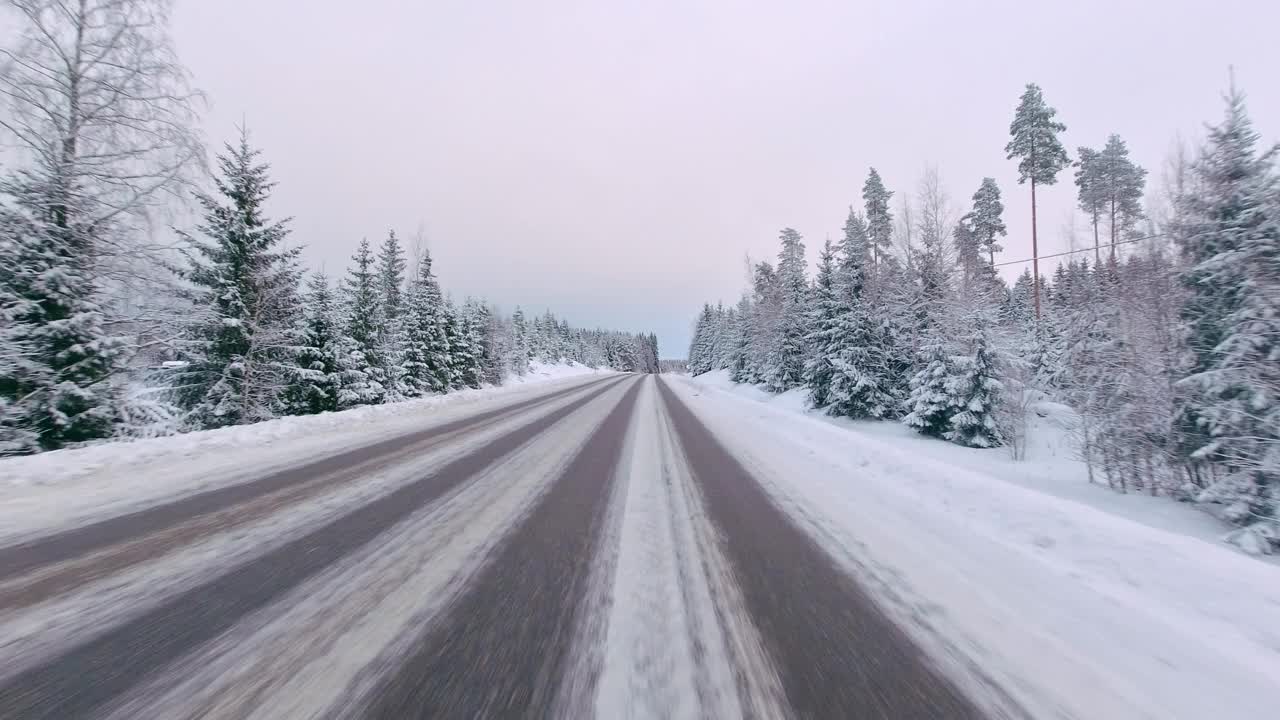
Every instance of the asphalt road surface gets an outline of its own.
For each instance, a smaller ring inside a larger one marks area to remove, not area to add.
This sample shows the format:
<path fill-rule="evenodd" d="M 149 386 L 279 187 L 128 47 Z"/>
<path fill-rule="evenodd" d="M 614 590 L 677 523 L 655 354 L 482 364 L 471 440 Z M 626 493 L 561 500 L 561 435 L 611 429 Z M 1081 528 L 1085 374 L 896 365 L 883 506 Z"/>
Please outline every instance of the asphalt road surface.
<path fill-rule="evenodd" d="M 242 481 L 0 549 L 0 718 L 64 720 L 79 718 L 734 718 L 976 718 L 985 716 L 782 509 L 776 507 L 750 473 L 659 378 L 611 375 L 440 424 L 425 418 L 421 430 L 265 474 L 247 467 Z"/>

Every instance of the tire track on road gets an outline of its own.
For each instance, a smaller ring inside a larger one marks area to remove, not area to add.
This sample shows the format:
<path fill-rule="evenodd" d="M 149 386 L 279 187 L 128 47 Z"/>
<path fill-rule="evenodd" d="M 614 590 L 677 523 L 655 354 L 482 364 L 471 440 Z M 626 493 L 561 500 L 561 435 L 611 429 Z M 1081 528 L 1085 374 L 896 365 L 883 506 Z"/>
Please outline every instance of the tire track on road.
<path fill-rule="evenodd" d="M 100 706 L 183 654 L 221 634 L 250 612 L 263 607 L 336 561 L 372 540 L 388 528 L 545 432 L 549 427 L 613 386 L 609 384 L 501 436 L 486 446 L 450 462 L 428 476 L 397 489 L 267 553 L 195 587 L 126 622 L 46 662 L 26 670 L 0 685 L 0 717 L 27 720 L 58 720 L 93 716 Z"/>
<path fill-rule="evenodd" d="M 342 706 L 346 698 L 359 696 L 388 668 L 396 668 L 422 628 L 431 624 L 466 589 L 489 555 L 530 511 L 628 389 L 615 385 L 535 439 L 338 562 L 267 607 L 241 620 L 229 631 L 164 668 L 153 679 L 111 702 L 102 716 L 120 720 L 142 717 L 263 719 L 317 717 Z"/>
<path fill-rule="evenodd" d="M 966 696 L 935 669 L 929 660 L 850 577 L 839 570 L 825 552 L 771 501 L 757 481 L 663 382 L 659 381 L 662 396 L 711 519 L 722 535 L 722 546 L 752 619 L 772 657 L 794 716 L 809 718 L 865 717 L 901 720 L 977 720 L 983 716 Z"/>
<path fill-rule="evenodd" d="M 453 717 L 551 717 L 578 621 L 578 609 L 601 536 L 605 513 L 643 379 L 634 383 L 527 517 L 502 543 L 462 596 L 431 625 L 409 653 L 400 669 L 389 675 L 369 693 L 366 706 L 353 713 L 358 717 L 397 719 Z"/>
<path fill-rule="evenodd" d="M 588 703 L 565 713 L 563 717 L 636 718 L 749 718 L 782 716 L 781 687 L 737 593 L 719 551 L 662 403 L 655 383 L 648 384 L 639 404 L 637 425 L 628 450 L 628 476 L 620 486 L 617 539 L 611 550 L 617 565 L 612 575 L 602 580 L 609 584 L 607 598 L 591 610 L 606 617 L 607 631 L 600 640 L 598 682 Z"/>
<path fill-rule="evenodd" d="M 605 378 L 554 392 L 319 459 L 246 482 L 221 487 L 0 548 L 0 611 L 21 606 L 76 583 L 76 576 L 91 572 L 98 576 L 126 566 L 166 548 L 227 526 L 216 523 L 183 527 L 196 518 L 216 517 L 225 522 L 241 515 L 237 511 L 258 500 L 268 500 L 267 513 L 284 504 L 309 497 L 308 487 L 317 492 L 358 474 L 371 473 L 395 461 L 406 450 L 421 451 L 471 429 L 603 383 L 619 381 L 615 378 Z M 38 578 L 34 583 L 16 582 L 41 569 L 79 560 L 67 574 L 60 572 Z M 123 546 L 117 554 L 102 556 L 102 549 Z M 252 508 L 242 516 L 260 517 Z M 141 549 L 134 543 L 146 543 Z"/>

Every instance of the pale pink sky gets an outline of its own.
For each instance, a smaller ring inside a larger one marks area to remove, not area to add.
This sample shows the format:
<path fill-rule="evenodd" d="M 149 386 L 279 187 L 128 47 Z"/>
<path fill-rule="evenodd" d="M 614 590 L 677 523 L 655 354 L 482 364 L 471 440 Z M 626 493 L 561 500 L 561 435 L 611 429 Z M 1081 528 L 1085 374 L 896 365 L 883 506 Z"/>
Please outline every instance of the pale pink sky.
<path fill-rule="evenodd" d="M 1006 194 L 1009 260 L 1029 256 L 1029 202 L 1003 152 L 1011 114 L 1026 81 L 1038 82 L 1067 125 L 1066 145 L 1101 145 L 1109 132 L 1119 132 L 1154 178 L 1175 134 L 1198 136 L 1204 122 L 1219 119 L 1228 65 L 1233 63 L 1263 137 L 1277 140 L 1280 116 L 1278 5 L 1264 0 L 855 2 L 690 0 L 490 2 L 467 0 L 175 0 L 174 31 L 179 53 L 213 103 L 205 127 L 212 145 L 229 138 L 243 116 L 276 172 L 275 215 L 295 215 L 295 239 L 308 245 L 308 260 L 339 274 L 360 236 L 380 239 L 390 227 L 407 236 L 423 224 L 444 283 L 455 295 L 480 294 L 506 306 L 551 307 L 577 324 L 658 331 L 664 356 L 684 356 L 691 319 L 704 300 L 734 301 L 742 284 L 742 256 L 773 256 L 778 229 L 792 225 L 807 237 L 811 258 L 827 232 L 835 238 L 871 164 L 896 192 L 913 192 L 925 164 L 937 165 L 956 205 L 965 204 L 984 175 L 995 176 Z M 1062 227 L 1075 197 L 1069 171 L 1042 194 L 1041 229 L 1047 252 L 1064 247 Z"/>

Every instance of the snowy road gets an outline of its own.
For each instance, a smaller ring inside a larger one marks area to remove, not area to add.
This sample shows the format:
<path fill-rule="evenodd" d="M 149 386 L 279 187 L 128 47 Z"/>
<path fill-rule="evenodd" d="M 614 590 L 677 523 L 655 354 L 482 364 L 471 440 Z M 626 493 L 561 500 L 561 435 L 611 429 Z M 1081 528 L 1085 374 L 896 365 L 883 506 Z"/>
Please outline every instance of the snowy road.
<path fill-rule="evenodd" d="M 449 418 L 370 444 L 317 454 L 290 467 L 242 471 L 240 479 L 71 527 L 25 532 L 0 549 L 0 718 L 590 717 L 613 718 L 781 717 L 960 718 L 984 716 L 876 606 L 861 586 L 776 504 L 733 452 L 659 378 L 611 375 Z"/>

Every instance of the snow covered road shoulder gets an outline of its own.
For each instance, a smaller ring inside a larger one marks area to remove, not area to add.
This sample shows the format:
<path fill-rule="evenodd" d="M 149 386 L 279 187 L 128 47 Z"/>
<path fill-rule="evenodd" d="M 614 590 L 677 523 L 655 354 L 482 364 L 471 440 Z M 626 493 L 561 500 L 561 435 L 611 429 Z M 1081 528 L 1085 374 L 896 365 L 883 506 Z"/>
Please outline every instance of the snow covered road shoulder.
<path fill-rule="evenodd" d="M 510 379 L 506 385 L 318 415 L 281 418 L 260 423 L 129 442 L 114 442 L 23 457 L 0 458 L 0 542 L 11 542 L 27 534 L 61 526 L 71 526 L 242 481 L 247 468 L 260 475 L 424 428 L 614 374 L 584 366 L 535 363 L 529 375 Z"/>
<path fill-rule="evenodd" d="M 751 469 L 779 505 L 789 510 L 853 574 L 975 695 L 991 706 L 1038 717 L 1107 718 L 1255 718 L 1273 714 L 1280 698 L 1280 569 L 1217 544 L 1136 523 L 1098 509 L 1012 484 L 975 469 L 939 460 L 928 440 L 874 436 L 698 383 L 696 379 L 671 382 L 679 395 Z"/>
<path fill-rule="evenodd" d="M 0 719 L 134 718 L 480 717 L 506 714 L 605 718 L 800 717 L 1149 719 L 1270 717 L 1280 685 L 1280 579 L 1276 568 L 1215 544 L 1160 530 L 945 461 L 927 441 L 888 438 L 678 379 L 616 375 L 506 393 L 422 417 L 397 418 L 346 434 L 295 436 L 275 449 L 295 466 L 262 474 L 266 444 L 240 456 L 239 483 L 203 491 L 178 454 L 148 466 L 175 472 L 170 501 L 159 477 L 115 501 L 127 511 L 0 545 Z M 63 485 L 23 485 L 52 498 Z"/>

